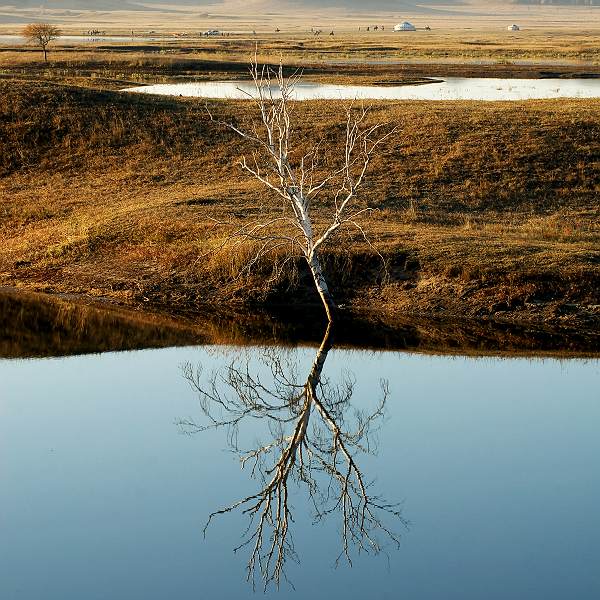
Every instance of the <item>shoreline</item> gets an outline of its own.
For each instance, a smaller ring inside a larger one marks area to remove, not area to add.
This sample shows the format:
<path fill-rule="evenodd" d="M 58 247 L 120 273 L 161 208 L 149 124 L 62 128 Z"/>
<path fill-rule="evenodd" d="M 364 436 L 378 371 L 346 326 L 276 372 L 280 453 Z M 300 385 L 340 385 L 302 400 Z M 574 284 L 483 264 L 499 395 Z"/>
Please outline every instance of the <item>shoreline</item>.
<path fill-rule="evenodd" d="M 175 311 L 170 307 L 146 303 L 123 303 L 107 297 L 97 297 L 84 294 L 39 292 L 20 288 L 0 286 L 0 304 L 3 308 L 2 321 L 10 320 L 13 327 L 21 321 L 27 324 L 28 307 L 33 307 L 35 327 L 44 329 L 44 318 L 68 340 L 71 334 L 69 326 L 63 329 L 63 321 L 76 320 L 78 332 L 84 332 L 83 337 L 76 337 L 75 347 L 87 348 L 86 335 L 95 340 L 100 352 L 186 345 L 260 346 L 267 344 L 290 346 L 319 346 L 326 322 L 321 306 L 313 305 L 288 307 L 278 306 L 257 307 L 200 305 Z M 336 347 L 380 351 L 401 351 L 471 357 L 600 358 L 600 331 L 528 322 L 504 322 L 491 319 L 444 318 L 406 313 L 402 318 L 366 309 L 355 311 L 341 308 L 335 327 Z M 116 327 L 149 331 L 141 342 L 120 340 L 115 346 L 106 346 L 102 340 L 102 328 L 111 331 Z M 11 358 L 5 350 L 1 358 Z M 3 326 L 4 331 L 10 332 L 11 326 Z M 30 356 L 45 356 L 44 351 Z"/>

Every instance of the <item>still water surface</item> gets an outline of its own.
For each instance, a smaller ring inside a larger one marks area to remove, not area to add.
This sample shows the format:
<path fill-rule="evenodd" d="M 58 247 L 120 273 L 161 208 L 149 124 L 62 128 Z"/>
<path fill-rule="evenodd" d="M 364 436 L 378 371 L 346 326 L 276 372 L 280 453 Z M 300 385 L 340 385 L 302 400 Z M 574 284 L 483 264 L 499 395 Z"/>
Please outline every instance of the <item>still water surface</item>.
<path fill-rule="evenodd" d="M 289 482 L 289 502 L 294 521 L 289 524 L 299 565 L 288 560 L 288 575 L 296 590 L 283 581 L 279 591 L 270 586 L 266 596 L 282 598 L 409 598 L 413 600 L 591 599 L 600 597 L 600 473 L 597 467 L 600 454 L 600 360 L 479 358 L 334 348 L 328 350 L 320 382 L 330 381 L 329 398 L 336 383 L 350 384 L 352 397 L 332 409 L 342 430 L 349 429 L 357 409 L 372 414 L 382 397 L 381 379 L 387 380 L 389 389 L 384 418 L 376 418 L 369 443 L 374 454 L 355 453 L 365 481 L 375 481 L 372 492 L 397 503 L 408 526 L 392 515 L 383 522 L 400 535 L 400 545 L 386 544 L 387 556 L 357 555 L 351 544 L 353 567 L 334 564 L 341 550 L 340 526 L 344 521 L 338 509 L 314 527 L 314 511 L 304 487 Z M 204 539 L 202 530 L 209 513 L 254 493 L 261 487 L 240 464 L 224 429 L 184 435 L 177 423 L 187 419 L 201 425 L 207 422 L 196 395 L 182 374 L 182 364 L 203 366 L 202 385 L 210 389 L 210 373 L 234 362 L 273 391 L 274 376 L 303 383 L 318 352 L 312 347 L 218 347 L 206 345 L 40 359 L 0 360 L 0 596 L 4 600 L 219 598 L 254 598 L 244 573 L 250 550 L 231 551 L 242 539 L 248 520 L 237 511 L 215 518 Z M 278 432 L 255 413 L 240 423 L 238 446 L 253 449 Z M 323 425 L 314 411 L 312 425 Z M 217 380 L 218 392 L 228 387 Z"/>
<path fill-rule="evenodd" d="M 456 100 L 505 101 L 562 98 L 600 98 L 600 79 L 517 79 L 448 77 L 430 83 L 418 85 L 399 85 L 383 86 L 322 84 L 305 81 L 299 83 L 295 86 L 292 96 L 295 100 L 352 100 L 356 99 L 399 100 Z M 222 81 L 152 85 L 126 89 L 122 91 L 141 93 L 176 96 L 230 99 L 248 99 L 257 95 L 252 81 Z M 278 92 L 274 86 L 273 93 L 276 97 Z"/>

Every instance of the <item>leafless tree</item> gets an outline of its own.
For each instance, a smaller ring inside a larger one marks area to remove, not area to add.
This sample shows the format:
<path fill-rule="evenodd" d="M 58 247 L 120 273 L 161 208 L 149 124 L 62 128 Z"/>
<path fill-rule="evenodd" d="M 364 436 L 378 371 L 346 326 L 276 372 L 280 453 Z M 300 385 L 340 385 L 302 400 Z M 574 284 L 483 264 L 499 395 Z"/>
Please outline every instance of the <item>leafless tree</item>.
<path fill-rule="evenodd" d="M 376 150 L 395 130 L 389 128 L 384 132 L 384 124 L 368 124 L 368 111 L 365 107 L 347 106 L 345 118 L 345 143 L 338 153 L 337 167 L 327 168 L 320 163 L 323 143 L 319 141 L 313 144 L 307 152 L 299 152 L 300 143 L 294 132 L 294 90 L 302 76 L 301 71 L 285 77 L 282 64 L 276 70 L 266 66 L 259 67 L 255 59 L 250 69 L 255 91 L 250 94 L 258 110 L 259 118 L 247 129 L 230 122 L 217 121 L 256 146 L 251 159 L 244 157 L 241 161 L 242 169 L 264 185 L 278 202 L 279 210 L 262 220 L 248 222 L 235 231 L 225 242 L 248 240 L 258 241 L 258 249 L 249 262 L 249 268 L 262 257 L 286 247 L 290 256 L 302 256 L 306 260 L 329 321 L 332 321 L 336 306 L 322 267 L 320 251 L 346 225 L 356 228 L 368 242 L 367 236 L 357 220 L 373 208 L 358 205 L 358 193 L 365 180 L 370 162 Z M 314 217 L 315 209 L 319 209 L 319 224 Z M 218 120 L 208 111 L 212 121 Z"/>
<path fill-rule="evenodd" d="M 298 561 L 290 528 L 294 521 L 290 506 L 288 488 L 291 481 L 306 489 L 317 522 L 334 515 L 340 516 L 341 550 L 337 560 L 346 559 L 351 565 L 353 551 L 379 553 L 384 549 L 386 540 L 398 545 L 399 536 L 383 522 L 386 516 L 405 524 L 398 505 L 388 503 L 372 491 L 372 482 L 367 480 L 357 461 L 357 454 L 375 452 L 374 434 L 383 416 L 388 393 L 387 382 L 381 382 L 381 398 L 373 412 L 351 410 L 354 379 L 347 375 L 340 384 L 335 384 L 323 376 L 323 368 L 332 343 L 332 327 L 330 323 L 306 380 L 300 382 L 296 367 L 275 351 L 266 352 L 265 357 L 273 382 L 268 385 L 246 365 L 234 360 L 224 371 L 213 373 L 207 384 L 202 384 L 202 373 L 188 364 L 184 366 L 184 375 L 198 394 L 206 422 L 200 423 L 190 419 L 179 422 L 186 433 L 217 429 L 227 429 L 229 444 L 240 456 L 242 468 L 249 466 L 252 476 L 261 482 L 257 491 L 211 514 L 205 527 L 204 533 L 216 516 L 238 511 L 248 516 L 250 522 L 236 551 L 250 547 L 247 569 L 248 580 L 254 582 L 258 574 L 266 587 L 272 582 L 278 586 L 282 577 L 287 580 L 285 568 L 288 559 Z M 238 442 L 238 428 L 246 419 L 265 419 L 269 425 L 269 440 L 249 450 L 240 449 Z"/>
<path fill-rule="evenodd" d="M 22 31 L 22 36 L 31 43 L 35 44 L 41 48 L 43 52 L 45 61 L 47 61 L 47 48 L 50 42 L 59 38 L 62 32 L 55 26 L 47 23 L 33 23 L 26 25 Z"/>

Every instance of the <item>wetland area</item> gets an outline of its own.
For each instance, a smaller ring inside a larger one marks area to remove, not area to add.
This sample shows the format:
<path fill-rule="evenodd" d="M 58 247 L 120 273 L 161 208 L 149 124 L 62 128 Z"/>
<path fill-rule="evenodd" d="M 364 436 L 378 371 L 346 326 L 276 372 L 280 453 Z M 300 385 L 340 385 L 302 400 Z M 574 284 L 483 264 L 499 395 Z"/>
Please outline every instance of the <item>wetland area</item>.
<path fill-rule="evenodd" d="M 194 598 L 348 598 L 584 600 L 600 597 L 600 477 L 596 464 L 600 455 L 600 61 L 595 16 L 585 25 L 510 33 L 497 27 L 453 29 L 433 10 L 432 30 L 407 37 L 359 32 L 353 18 L 322 38 L 297 18 L 253 27 L 249 15 L 231 18 L 229 35 L 202 37 L 202 30 L 217 27 L 215 15 L 189 17 L 203 25 L 179 38 L 144 11 L 134 39 L 124 15 L 106 11 L 102 37 L 81 37 L 88 24 L 67 10 L 63 36 L 50 46 L 47 63 L 37 48 L 23 45 L 14 24 L 0 25 L 0 529 L 0 598 L 10 600 L 74 600 Z M 278 146 L 257 136 L 257 123 L 276 123 L 284 131 L 291 119 L 290 154 L 266 163 L 259 153 Z M 269 79 L 252 83 L 248 60 L 269 65 Z M 314 180 L 323 181 L 324 194 L 303 213 Z M 347 220 L 336 221 L 344 193 L 355 205 Z M 301 186 L 286 180 L 287 160 L 301 175 Z M 333 225 L 335 236 L 320 245 L 317 263 L 312 250 Z M 298 77 L 289 95 L 277 77 Z"/>

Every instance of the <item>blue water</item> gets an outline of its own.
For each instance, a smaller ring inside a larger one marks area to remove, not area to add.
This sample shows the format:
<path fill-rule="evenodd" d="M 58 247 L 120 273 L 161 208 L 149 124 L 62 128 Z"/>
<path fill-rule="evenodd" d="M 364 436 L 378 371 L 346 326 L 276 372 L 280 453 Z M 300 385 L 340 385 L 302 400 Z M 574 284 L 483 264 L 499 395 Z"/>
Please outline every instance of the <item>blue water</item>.
<path fill-rule="evenodd" d="M 340 548 L 335 519 L 314 527 L 304 494 L 293 492 L 295 546 L 302 564 L 288 568 L 295 590 L 286 584 L 267 593 L 267 597 L 324 599 L 333 597 L 468 600 L 596 599 L 600 597 L 600 435 L 600 362 L 453 357 L 333 349 L 324 370 L 335 380 L 344 370 L 356 376 L 355 406 L 367 408 L 377 402 L 379 378 L 389 379 L 390 393 L 386 418 L 380 430 L 377 456 L 360 457 L 361 466 L 385 498 L 400 501 L 409 529 L 402 528 L 400 549 L 388 548 L 388 556 L 356 556 L 353 566 L 333 566 Z M 224 515 L 202 536 L 202 529 L 208 513 L 253 492 L 256 486 L 227 447 L 223 431 L 183 436 L 175 421 L 190 416 L 201 421 L 197 399 L 180 373 L 183 362 L 201 363 L 208 372 L 242 351 L 197 347 L 106 354 L 58 359 L 0 361 L 0 599 L 5 600 L 62 600 L 200 598 L 254 598 L 245 576 L 246 553 L 233 554 L 246 521 L 239 515 Z M 315 350 L 305 347 L 292 352 L 301 372 L 308 370 Z M 251 439 L 265 429 L 258 420 L 243 425 L 243 439 Z M 257 367 L 258 348 L 245 351 L 253 369 Z"/>

